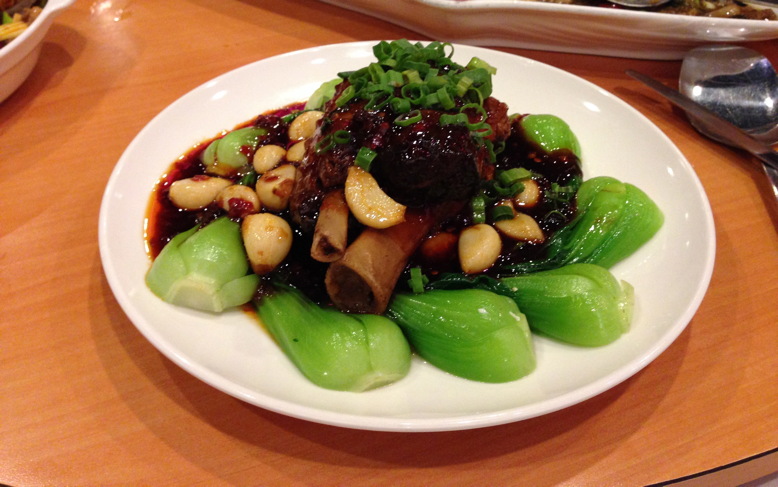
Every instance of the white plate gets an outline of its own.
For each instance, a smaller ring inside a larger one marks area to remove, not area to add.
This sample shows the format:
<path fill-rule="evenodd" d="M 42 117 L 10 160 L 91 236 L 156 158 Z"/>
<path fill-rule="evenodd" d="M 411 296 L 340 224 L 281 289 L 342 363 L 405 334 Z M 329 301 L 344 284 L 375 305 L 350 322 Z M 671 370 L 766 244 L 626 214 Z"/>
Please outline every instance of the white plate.
<path fill-rule="evenodd" d="M 758 41 L 778 38 L 778 21 L 767 21 L 674 15 L 661 13 L 547 3 L 541 1 L 513 0 L 323 0 L 329 3 L 371 15 L 397 24 L 435 39 L 481 46 L 496 46 L 648 59 L 680 59 L 688 50 L 701 44 Z"/>
<path fill-rule="evenodd" d="M 694 314 L 708 286 L 714 259 L 714 228 L 709 204 L 695 173 L 679 151 L 651 122 L 613 95 L 577 77 L 547 65 L 512 55 L 476 47 L 456 46 L 455 59 L 464 64 L 476 54 L 498 68 L 494 86 L 495 95 L 509 104 L 513 112 L 552 113 L 564 118 L 579 136 L 583 151 L 585 176 L 608 175 L 639 185 L 665 210 L 666 222 L 654 239 L 612 271 L 635 286 L 637 300 L 633 330 L 609 346 L 592 349 L 577 348 L 538 338 L 535 342 L 539 366 L 533 374 L 516 382 L 498 385 L 473 382 L 450 376 L 415 358 L 409 375 L 397 384 L 365 393 L 336 392 L 318 388 L 303 378 L 258 324 L 239 310 L 218 316 L 182 309 L 163 303 L 145 287 L 144 276 L 150 264 L 144 249 L 142 229 L 148 198 L 157 179 L 178 156 L 194 144 L 265 111 L 305 99 L 322 82 L 333 78 L 337 72 L 359 68 L 372 60 L 372 41 L 315 48 L 267 59 L 236 69 L 202 85 L 166 108 L 142 130 L 121 157 L 107 185 L 100 212 L 99 237 L 103 268 L 118 302 L 141 333 L 168 358 L 208 384 L 252 404 L 287 415 L 323 423 L 363 429 L 397 431 L 426 431 L 468 429 L 522 420 L 568 407 L 613 387 L 646 366 L 677 338 Z"/>

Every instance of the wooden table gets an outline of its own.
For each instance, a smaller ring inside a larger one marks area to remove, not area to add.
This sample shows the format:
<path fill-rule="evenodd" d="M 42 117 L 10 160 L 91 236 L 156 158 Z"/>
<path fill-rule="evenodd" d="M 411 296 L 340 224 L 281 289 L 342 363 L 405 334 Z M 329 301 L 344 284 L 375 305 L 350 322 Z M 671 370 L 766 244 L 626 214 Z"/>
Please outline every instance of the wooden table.
<path fill-rule="evenodd" d="M 2 302 L 0 333 L 0 482 L 16 486 L 55 485 L 534 485 L 645 485 L 690 475 L 766 452 L 778 446 L 778 244 L 775 205 L 759 167 L 742 154 L 708 141 L 692 130 L 683 115 L 623 73 L 629 67 L 674 84 L 679 72 L 679 62 L 642 61 L 513 49 L 505 50 L 547 63 L 583 77 L 624 99 L 655 122 L 686 155 L 701 179 L 713 207 L 717 240 L 716 264 L 709 291 L 688 328 L 666 352 L 630 380 L 586 402 L 546 416 L 502 426 L 460 432 L 407 434 L 356 431 L 300 421 L 254 407 L 213 389 L 174 365 L 141 336 L 119 307 L 106 282 L 98 253 L 97 220 L 102 191 L 117 159 L 139 130 L 160 110 L 196 86 L 229 70 L 272 55 L 323 44 L 383 38 L 420 38 L 417 34 L 386 22 L 311 0 L 167 0 L 163 2 L 80 0 L 57 20 L 47 37 L 40 62 L 25 85 L 0 106 L 0 294 Z M 763 466 L 744 475 L 742 481 L 778 470 L 776 455 Z M 778 42 L 754 44 L 778 65 Z"/>

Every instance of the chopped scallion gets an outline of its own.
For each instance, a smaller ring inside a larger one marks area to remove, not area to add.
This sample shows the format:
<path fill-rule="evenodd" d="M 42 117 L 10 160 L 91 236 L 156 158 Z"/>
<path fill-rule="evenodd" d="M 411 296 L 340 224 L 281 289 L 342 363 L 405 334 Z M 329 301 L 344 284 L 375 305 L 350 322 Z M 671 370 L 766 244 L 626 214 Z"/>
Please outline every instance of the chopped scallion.
<path fill-rule="evenodd" d="M 390 107 L 395 113 L 402 114 L 406 113 L 411 111 L 411 103 L 408 99 L 399 97 L 395 97 L 390 100 Z"/>
<path fill-rule="evenodd" d="M 395 120 L 394 123 L 399 126 L 404 127 L 411 125 L 422 120 L 421 112 L 417 109 L 418 110 L 414 110 L 407 114 L 398 116 Z"/>
<path fill-rule="evenodd" d="M 440 119 L 440 124 L 443 125 L 457 124 L 458 125 L 467 125 L 468 121 L 467 115 L 463 113 L 459 113 L 457 114 L 441 114 Z"/>
<path fill-rule="evenodd" d="M 351 138 L 351 133 L 347 130 L 339 130 L 333 133 L 333 142 L 336 144 L 344 144 L 349 142 Z"/>
<path fill-rule="evenodd" d="M 356 93 L 356 89 L 355 89 L 354 85 L 349 85 L 351 86 L 346 87 L 336 101 L 336 107 L 342 107 L 344 106 L 353 99 Z"/>
<path fill-rule="evenodd" d="M 325 153 L 333 147 L 334 143 L 333 138 L 333 134 L 328 134 L 314 144 L 314 149 L 317 154 Z"/>
<path fill-rule="evenodd" d="M 485 223 L 486 219 L 486 203 L 485 199 L 483 195 L 476 195 L 471 201 L 471 207 L 473 222 L 477 224 L 480 223 Z"/>
<path fill-rule="evenodd" d="M 470 61 L 466 67 L 469 69 L 476 69 L 480 68 L 485 70 L 492 75 L 496 74 L 496 68 L 492 67 L 489 63 L 477 57 L 473 57 Z"/>
<path fill-rule="evenodd" d="M 290 113 L 282 117 L 281 120 L 284 123 L 290 123 L 298 116 L 303 112 L 301 111 L 296 111 L 291 113 Z"/>
<path fill-rule="evenodd" d="M 514 214 L 513 209 L 508 206 L 502 205 L 497 205 L 491 209 L 490 215 L 491 221 L 496 222 L 503 220 L 513 219 Z"/>
<path fill-rule="evenodd" d="M 447 110 L 451 109 L 455 107 L 455 101 L 451 97 L 448 91 L 445 86 L 437 90 L 436 94 L 439 102 L 443 108 Z"/>
<path fill-rule="evenodd" d="M 409 69 L 409 70 L 404 71 L 403 74 L 406 78 L 409 84 L 419 83 L 419 84 L 423 83 L 423 81 L 419 74 L 416 70 Z"/>
<path fill-rule="evenodd" d="M 498 173 L 497 177 L 503 184 L 508 185 L 512 184 L 521 180 L 530 178 L 532 174 L 530 171 L 524 168 L 512 168 Z"/>
<path fill-rule="evenodd" d="M 377 154 L 375 151 L 367 147 L 361 147 L 356 156 L 354 164 L 366 171 L 370 172 L 373 160 L 374 160 Z"/>
<path fill-rule="evenodd" d="M 473 58 L 466 67 L 452 61 L 453 45 L 434 41 L 426 45 L 419 42 L 413 43 L 403 39 L 389 42 L 384 41 L 374 46 L 373 52 L 378 60 L 359 70 L 339 74 L 343 79 L 347 79 L 350 84 L 338 98 L 335 105 L 342 107 L 356 99 L 366 100 L 366 110 L 379 110 L 387 106 L 396 114 L 410 112 L 408 104 L 431 109 L 452 110 L 461 103 L 481 105 L 486 97 L 490 96 L 492 88 L 491 76 L 495 72 L 494 68 L 481 59 Z M 392 101 L 396 98 L 407 99 L 408 103 Z M 484 133 L 474 133 L 474 137 L 483 137 Z M 477 124 L 486 121 L 483 114 Z M 480 126 L 470 130 L 481 132 Z"/>
<path fill-rule="evenodd" d="M 429 278 L 423 274 L 420 267 L 412 267 L 410 270 L 410 278 L 408 281 L 409 286 L 414 294 L 420 294 L 424 292 L 426 286 L 429 282 Z"/>
<path fill-rule="evenodd" d="M 253 187 L 256 183 L 258 176 L 257 172 L 252 169 L 248 172 L 242 176 L 238 182 L 238 184 Z"/>

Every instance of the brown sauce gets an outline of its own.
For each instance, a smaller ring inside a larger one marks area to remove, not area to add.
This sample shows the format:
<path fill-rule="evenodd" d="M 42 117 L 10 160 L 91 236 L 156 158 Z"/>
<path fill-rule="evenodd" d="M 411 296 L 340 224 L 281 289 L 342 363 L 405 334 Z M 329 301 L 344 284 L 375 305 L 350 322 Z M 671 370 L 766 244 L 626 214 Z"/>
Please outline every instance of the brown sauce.
<path fill-rule="evenodd" d="M 533 172 L 533 178 L 541 188 L 541 199 L 536 206 L 522 210 L 534 217 L 548 237 L 570 221 L 575 213 L 574 199 L 563 200 L 552 192 L 552 188 L 571 184 L 582 177 L 578 157 L 566 151 L 547 154 L 531 143 L 514 135 L 509 141 L 504 152 L 499 155 L 495 164 L 496 169 L 523 167 Z M 154 259 L 174 236 L 197 225 L 202 226 L 225 213 L 214 204 L 199 211 L 186 211 L 173 206 L 168 197 L 170 185 L 180 179 L 193 177 L 205 173 L 205 167 L 201 160 L 202 153 L 212 141 L 227 133 L 227 132 L 196 145 L 172 163 L 167 172 L 160 178 L 151 195 L 147 212 L 145 237 L 148 254 Z M 327 266 L 310 258 L 311 235 L 303 233 L 297 225 L 291 224 L 295 232 L 292 248 L 285 262 L 273 272 L 272 276 L 299 288 L 313 300 L 322 304 L 329 302 L 323 281 Z M 409 260 L 408 267 L 419 266 L 430 278 L 445 272 L 460 272 L 456 255 L 456 236 L 465 227 L 473 223 L 468 204 L 463 210 L 443 223 L 430 234 L 430 239 L 440 234 L 447 234 L 439 240 L 432 253 L 419 251 Z M 282 117 L 302 109 L 303 105 L 298 103 L 262 114 L 255 119 L 236 126 L 235 129 L 253 125 L 267 128 L 269 134 L 259 145 L 272 143 L 289 147 L 290 143 L 286 134 L 289 125 Z M 521 244 L 505 239 L 502 254 L 495 268 L 488 274 L 499 275 L 497 267 L 544 257 L 544 244 Z M 258 293 L 271 292 L 270 277 L 265 277 Z M 360 230 L 355 220 L 350 226 L 351 238 L 355 238 Z M 280 214 L 288 219 L 288 211 Z"/>

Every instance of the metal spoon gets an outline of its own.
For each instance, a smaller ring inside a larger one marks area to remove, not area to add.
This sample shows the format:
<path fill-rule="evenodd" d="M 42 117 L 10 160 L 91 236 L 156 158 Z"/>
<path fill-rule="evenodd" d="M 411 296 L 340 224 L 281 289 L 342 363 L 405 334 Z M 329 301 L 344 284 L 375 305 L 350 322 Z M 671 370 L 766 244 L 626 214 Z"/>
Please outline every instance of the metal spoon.
<path fill-rule="evenodd" d="M 771 145 L 778 143 L 778 75 L 769 60 L 756 51 L 743 47 L 727 45 L 701 46 L 691 50 L 684 56 L 679 82 L 679 91 L 703 106 L 716 113 L 759 140 Z M 776 198 L 778 198 L 778 170 L 763 164 L 764 170 L 769 180 Z M 689 120 L 695 128 L 703 134 L 722 143 L 733 145 L 728 141 L 712 135 L 700 121 L 690 115 Z"/>

